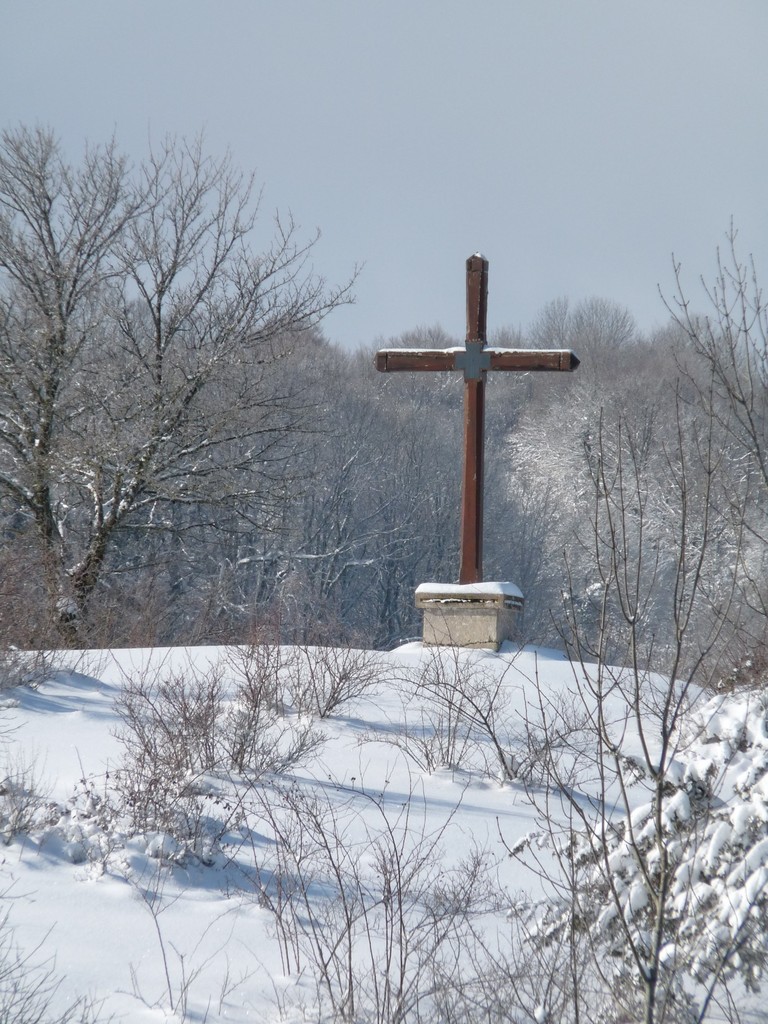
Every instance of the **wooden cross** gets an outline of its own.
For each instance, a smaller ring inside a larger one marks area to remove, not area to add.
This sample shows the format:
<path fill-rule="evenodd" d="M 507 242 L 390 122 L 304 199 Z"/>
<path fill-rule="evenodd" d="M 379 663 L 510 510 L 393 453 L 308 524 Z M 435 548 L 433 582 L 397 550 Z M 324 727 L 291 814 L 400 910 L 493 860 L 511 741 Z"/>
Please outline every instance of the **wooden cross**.
<path fill-rule="evenodd" d="M 428 350 L 388 349 L 377 352 L 375 366 L 381 372 L 463 370 L 465 383 L 464 416 L 464 457 L 462 490 L 460 585 L 482 582 L 483 496 L 485 389 L 487 371 L 573 371 L 579 366 L 579 358 L 570 350 L 518 350 L 486 347 L 488 261 L 478 252 L 467 260 L 467 334 L 464 348 Z"/>

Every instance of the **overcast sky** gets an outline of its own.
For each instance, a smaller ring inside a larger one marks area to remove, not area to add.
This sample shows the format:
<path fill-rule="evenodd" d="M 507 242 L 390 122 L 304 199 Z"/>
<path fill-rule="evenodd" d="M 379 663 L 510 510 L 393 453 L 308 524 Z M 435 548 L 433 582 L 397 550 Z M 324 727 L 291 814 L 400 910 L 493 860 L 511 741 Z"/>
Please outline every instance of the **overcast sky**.
<path fill-rule="evenodd" d="M 331 282 L 344 281 L 356 263 L 364 264 L 354 307 L 337 310 L 325 324 L 328 337 L 351 347 L 438 322 L 453 335 L 464 337 L 464 259 L 478 249 L 490 259 L 489 327 L 525 327 L 548 300 L 597 295 L 627 305 L 645 330 L 666 319 L 657 288 L 672 291 L 671 253 L 680 259 L 693 289 L 699 274 L 709 275 L 732 218 L 745 255 L 753 253 L 768 282 L 768 2 L 764 0 L 381 0 L 26 0 L 0 0 L 0 121 L 4 127 L 24 122 L 50 125 L 75 155 L 85 140 L 102 141 L 112 135 L 137 160 L 146 152 L 148 138 L 205 131 L 209 150 L 217 156 L 229 148 L 239 167 L 255 170 L 264 190 L 265 231 L 271 210 L 292 211 L 307 233 L 321 229 L 314 267 Z"/>

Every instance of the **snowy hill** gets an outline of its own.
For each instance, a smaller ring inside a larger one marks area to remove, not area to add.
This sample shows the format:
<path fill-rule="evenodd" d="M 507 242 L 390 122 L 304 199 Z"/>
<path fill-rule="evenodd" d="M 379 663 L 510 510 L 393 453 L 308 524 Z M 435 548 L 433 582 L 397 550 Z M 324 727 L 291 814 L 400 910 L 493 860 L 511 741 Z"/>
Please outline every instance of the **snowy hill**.
<path fill-rule="evenodd" d="M 649 963 L 657 967 L 654 1020 L 735 1019 L 728 993 L 748 1012 L 748 988 L 762 977 L 768 849 L 768 740 L 762 696 L 743 694 L 715 698 L 667 687 L 663 679 L 571 664 L 561 652 L 504 647 L 499 654 L 408 646 L 389 653 L 272 647 L 100 652 L 52 656 L 34 684 L 4 691 L 5 782 L 0 797 L 3 886 L 8 919 L 2 931 L 7 965 L 12 947 L 30 959 L 4 986 L 27 985 L 55 1019 L 80 997 L 92 998 L 100 1018 L 136 1022 L 306 1020 L 571 1020 L 578 998 L 594 1020 L 624 1020 L 649 986 L 637 982 Z M 71 1020 L 95 1019 L 81 1005 Z"/>

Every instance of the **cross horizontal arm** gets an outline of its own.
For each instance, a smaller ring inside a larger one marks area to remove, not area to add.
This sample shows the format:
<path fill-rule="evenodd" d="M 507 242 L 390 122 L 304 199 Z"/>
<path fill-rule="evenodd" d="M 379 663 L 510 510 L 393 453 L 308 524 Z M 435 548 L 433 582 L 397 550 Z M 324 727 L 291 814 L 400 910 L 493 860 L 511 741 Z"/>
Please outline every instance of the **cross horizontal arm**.
<path fill-rule="evenodd" d="M 567 350 L 536 350 L 486 349 L 490 357 L 490 370 L 527 371 L 573 371 L 579 366 L 580 361 L 573 351 Z"/>
<path fill-rule="evenodd" d="M 486 358 L 485 369 L 505 371 L 573 371 L 579 366 L 580 360 L 571 350 L 546 350 L 506 349 L 483 347 L 481 351 Z M 383 372 L 429 370 L 434 371 L 444 371 L 462 368 L 464 364 L 457 366 L 457 354 L 463 358 L 468 349 L 462 348 L 428 350 L 402 349 L 380 350 L 376 355 L 376 369 Z"/>
<path fill-rule="evenodd" d="M 383 372 L 424 370 L 439 371 L 456 369 L 456 352 L 452 350 L 406 350 L 394 349 L 392 350 L 381 350 L 376 353 L 376 369 Z"/>

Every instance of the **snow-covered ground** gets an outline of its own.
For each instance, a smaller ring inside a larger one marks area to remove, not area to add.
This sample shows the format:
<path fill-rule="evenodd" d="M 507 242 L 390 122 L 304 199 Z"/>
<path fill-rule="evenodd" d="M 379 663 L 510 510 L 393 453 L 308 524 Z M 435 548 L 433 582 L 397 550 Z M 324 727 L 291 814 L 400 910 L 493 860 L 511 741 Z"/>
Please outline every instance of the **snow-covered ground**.
<path fill-rule="evenodd" d="M 435 939 L 436 904 L 461 906 L 484 935 L 504 932 L 509 894 L 541 891 L 508 850 L 542 824 L 531 798 L 537 791 L 535 752 L 525 741 L 525 728 L 543 702 L 579 692 L 582 676 L 561 652 L 505 646 L 500 653 L 426 649 L 413 643 L 389 653 L 370 652 L 353 662 L 362 693 L 343 691 L 338 706 L 319 718 L 317 701 L 328 694 L 307 666 L 314 661 L 330 672 L 340 663 L 310 650 L 280 652 L 278 663 L 231 649 L 205 648 L 54 655 L 37 685 L 5 690 L 1 719 L 7 780 L 0 796 L 6 843 L 0 847 L 7 935 L 39 965 L 53 956 L 60 984 L 51 1004 L 59 1011 L 84 994 L 101 1004 L 103 1018 L 129 1022 L 315 1020 L 330 1010 L 320 965 L 325 955 L 328 975 L 345 968 L 342 940 L 352 942 L 363 989 L 373 991 L 381 964 L 404 947 L 397 937 L 397 889 L 409 892 L 410 969 L 437 965 L 460 931 L 438 948 Z M 150 827 L 140 796 L 159 782 L 136 757 L 127 770 L 125 687 L 135 694 L 134 711 L 154 705 L 171 734 L 195 748 L 201 737 L 185 731 L 157 695 L 164 679 L 178 688 L 195 678 L 206 680 L 222 710 L 216 741 L 231 752 L 246 728 L 262 729 L 266 747 L 230 769 L 185 767 L 166 782 L 178 799 L 167 815 L 174 827 Z M 762 746 L 765 739 L 764 715 L 722 703 L 700 714 L 694 759 L 703 778 L 711 761 L 728 762 L 730 790 L 749 789 L 749 812 L 710 838 L 711 861 L 757 814 L 768 820 L 760 782 L 767 758 L 735 764 L 732 751 L 744 748 L 744 729 Z M 434 697 L 445 675 L 458 672 L 467 683 L 467 700 L 480 691 L 493 701 L 498 750 L 489 731 L 467 732 L 458 715 L 452 734 L 449 704 L 437 712 Z M 270 721 L 243 726 L 242 681 L 257 670 L 285 681 L 285 704 Z M 275 768 L 297 737 L 303 737 L 306 755 L 276 772 L 248 770 L 255 762 Z M 766 887 L 763 849 L 752 856 L 752 889 Z M 349 895 L 341 900 L 333 882 L 343 876 Z M 626 753 L 633 750 L 633 729 L 624 727 Z M 346 907 L 355 922 L 341 927 Z M 32 788 L 45 799 L 26 800 Z M 342 937 L 334 950 L 329 935 Z"/>

